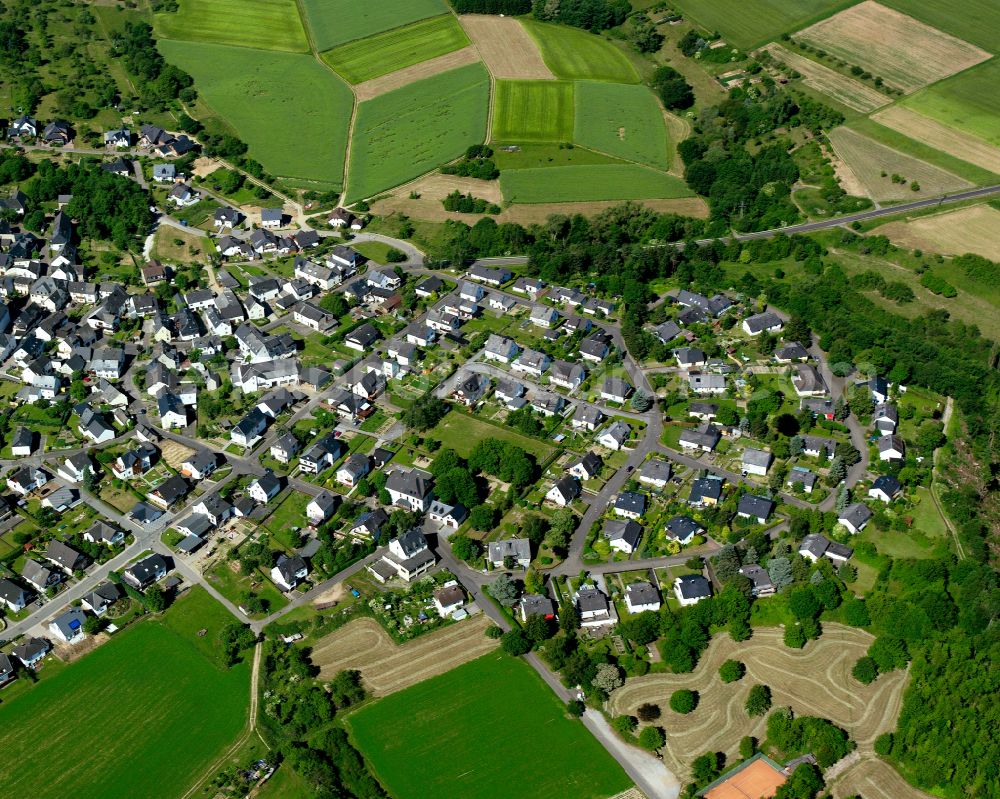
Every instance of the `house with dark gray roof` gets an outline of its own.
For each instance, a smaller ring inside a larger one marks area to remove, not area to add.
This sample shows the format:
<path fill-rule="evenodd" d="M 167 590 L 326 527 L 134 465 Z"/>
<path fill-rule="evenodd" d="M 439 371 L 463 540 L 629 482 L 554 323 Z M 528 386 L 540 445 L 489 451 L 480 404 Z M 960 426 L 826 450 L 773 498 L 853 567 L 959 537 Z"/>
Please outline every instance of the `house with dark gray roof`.
<path fill-rule="evenodd" d="M 774 509 L 775 503 L 770 499 L 749 494 L 744 494 L 740 499 L 737 509 L 737 515 L 743 518 L 747 518 L 762 524 L 766 523 Z"/>
<path fill-rule="evenodd" d="M 625 601 L 628 611 L 633 614 L 649 611 L 656 612 L 661 608 L 661 599 L 658 591 L 651 583 L 644 581 L 628 584 L 625 593 Z"/>
<path fill-rule="evenodd" d="M 695 520 L 688 516 L 684 515 L 675 515 L 667 522 L 665 532 L 667 537 L 683 545 L 690 543 L 696 535 L 700 534 L 705 531 Z"/>
<path fill-rule="evenodd" d="M 712 595 L 711 584 L 704 576 L 690 574 L 677 577 L 673 585 L 673 591 L 681 606 L 690 606 Z"/>
<path fill-rule="evenodd" d="M 860 532 L 866 527 L 873 515 L 871 511 L 864 503 L 856 502 L 845 507 L 838 517 L 838 522 L 843 525 L 853 534 Z"/>
<path fill-rule="evenodd" d="M 632 518 L 626 519 L 604 519 L 602 535 L 608 540 L 609 546 L 613 549 L 626 554 L 631 554 L 637 549 L 644 529 Z"/>

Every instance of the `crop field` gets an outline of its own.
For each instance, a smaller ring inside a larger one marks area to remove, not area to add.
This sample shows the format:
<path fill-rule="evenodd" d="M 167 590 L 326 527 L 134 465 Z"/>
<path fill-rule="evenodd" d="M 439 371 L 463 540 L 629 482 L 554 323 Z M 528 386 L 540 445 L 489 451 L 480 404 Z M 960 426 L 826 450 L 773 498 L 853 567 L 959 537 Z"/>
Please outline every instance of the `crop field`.
<path fill-rule="evenodd" d="M 977 205 L 931 216 L 920 217 L 905 221 L 894 221 L 874 229 L 871 233 L 886 235 L 896 244 L 907 249 L 921 249 L 946 255 L 957 255 L 971 252 L 996 261 L 1000 260 L 1000 211 L 988 205 Z"/>
<path fill-rule="evenodd" d="M 1000 148 L 992 145 L 984 140 L 899 105 L 894 105 L 873 114 L 871 119 L 912 139 L 996 174 L 1000 174 Z"/>
<path fill-rule="evenodd" d="M 550 799 L 557 796 L 578 799 L 606 799 L 629 788 L 632 783 L 620 767 L 580 723 L 567 717 L 563 705 L 526 663 L 493 653 L 366 706 L 346 718 L 354 739 L 382 783 L 396 799 L 454 796 L 466 799 L 498 799 L 511 795 L 511 786 L 517 786 L 517 799 Z"/>
<path fill-rule="evenodd" d="M 554 75 L 545 64 L 537 45 L 517 19 L 492 15 L 463 15 L 458 18 L 467 34 L 473 42 L 492 75 L 498 79 L 553 79 Z"/>
<path fill-rule="evenodd" d="M 427 78 L 481 61 L 475 47 L 469 46 L 446 54 L 381 76 L 355 85 L 353 89 L 358 102 L 363 102 Z"/>
<path fill-rule="evenodd" d="M 776 43 L 771 43 L 764 48 L 777 60 L 800 73 L 804 84 L 826 95 L 847 107 L 863 113 L 869 113 L 891 102 L 891 98 L 864 83 L 848 77 L 817 62 L 789 50 Z"/>
<path fill-rule="evenodd" d="M 180 796 L 235 739 L 246 723 L 249 694 L 249 665 L 244 663 L 225 671 L 216 662 L 211 649 L 218 631 L 231 617 L 205 593 L 198 589 L 177 602 L 163 619 L 139 622 L 48 680 L 44 680 L 0 708 L 0 741 L 5 765 L 0 770 L 0 790 L 6 796 L 31 796 L 37 799 L 101 799 L 113 795 L 141 799 Z M 200 628 L 209 628 L 209 634 L 200 639 L 195 635 Z"/>
<path fill-rule="evenodd" d="M 633 164 L 601 165 L 521 169 L 501 173 L 500 182 L 504 197 L 509 201 L 519 203 L 547 203 L 581 201 L 644 199 L 669 199 L 692 196 L 692 192 L 682 180 L 666 173 Z"/>
<path fill-rule="evenodd" d="M 760 0 L 750 3 L 739 0 L 677 0 L 672 4 L 687 18 L 708 31 L 718 31 L 726 40 L 740 48 L 749 49 L 777 37 L 783 33 L 792 31 L 845 5 L 844 0 Z"/>
<path fill-rule="evenodd" d="M 470 45 L 470 41 L 454 16 L 449 14 L 423 20 L 348 43 L 323 53 L 322 59 L 350 83 L 357 84 L 461 49 Z"/>
<path fill-rule="evenodd" d="M 1000 85 L 1000 60 L 994 59 L 986 64 L 924 89 L 905 100 L 903 105 L 921 114 L 1000 147 L 1000 94 L 997 90 Z"/>
<path fill-rule="evenodd" d="M 806 42 L 853 65 L 857 65 L 880 77 L 889 85 L 909 93 L 989 59 L 991 54 L 976 46 L 931 27 L 913 18 L 871 0 L 867 0 L 795 34 L 797 39 Z"/>
<path fill-rule="evenodd" d="M 577 143 L 614 156 L 666 170 L 670 165 L 668 135 L 661 106 L 653 94 L 644 86 L 630 86 L 588 81 L 576 82 L 576 107 L 573 139 Z"/>
<path fill-rule="evenodd" d="M 623 53 L 608 41 L 596 35 L 579 29 L 524 19 L 520 21 L 536 43 L 546 65 L 557 78 L 569 80 L 601 80 L 620 83 L 640 83 L 639 75 Z"/>
<path fill-rule="evenodd" d="M 350 0 L 302 0 L 304 15 L 318 51 L 328 50 L 346 42 L 367 37 L 423 19 L 447 13 L 450 9 L 444 0 L 380 0 L 370 3 L 359 4 Z"/>
<path fill-rule="evenodd" d="M 486 637 L 485 631 L 490 621 L 481 615 L 424 635 L 401 645 L 394 642 L 378 622 L 369 618 L 356 619 L 317 642 L 312 649 L 311 661 L 320 668 L 320 679 L 328 680 L 344 669 L 360 669 L 366 687 L 377 697 L 386 696 L 448 671 L 496 649 L 497 642 Z"/>
<path fill-rule="evenodd" d="M 614 715 L 634 715 L 638 706 L 648 701 L 664 708 L 663 725 L 668 731 L 664 763 L 678 775 L 686 774 L 693 759 L 705 751 L 724 751 L 731 760 L 736 756 L 742 736 L 766 737 L 764 717 L 750 719 L 742 708 L 751 686 L 757 682 L 771 687 L 774 706 L 790 706 L 796 714 L 821 716 L 843 727 L 860 746 L 870 746 L 878 735 L 893 728 L 900 710 L 907 673 L 900 670 L 880 677 L 870 686 L 860 685 L 850 674 L 856 660 L 865 654 L 873 638 L 866 631 L 826 622 L 821 637 L 801 650 L 792 650 L 783 644 L 783 629 L 776 627 L 755 628 L 751 640 L 735 644 L 727 634 L 716 635 L 691 674 L 656 674 L 630 679 L 609 698 L 609 711 Z M 670 711 L 668 701 L 673 691 L 683 688 L 699 691 L 699 706 L 687 716 Z M 747 673 L 740 681 L 724 684 L 718 676 L 719 665 L 731 658 L 743 662 Z"/>
<path fill-rule="evenodd" d="M 252 50 L 244 48 L 161 40 L 159 47 L 166 59 L 190 73 L 207 105 L 228 122 L 249 145 L 249 154 L 258 160 L 274 175 L 313 179 L 337 186 L 341 184 L 353 99 L 350 89 L 330 71 L 309 56 Z"/>
<path fill-rule="evenodd" d="M 574 83 L 565 81 L 496 80 L 493 98 L 492 140 L 507 142 L 536 141 L 563 142 L 572 140 L 574 121 Z"/>
<path fill-rule="evenodd" d="M 884 4 L 918 19 L 927 24 L 970 42 L 994 53 L 1000 53 L 1000 5 L 994 0 L 962 0 L 960 10 L 957 14 L 955 5 L 939 0 L 881 0 Z"/>
<path fill-rule="evenodd" d="M 356 118 L 350 168 L 349 201 L 371 196 L 423 174 L 458 156 L 471 144 L 485 140 L 489 97 L 489 82 L 487 72 L 481 64 L 473 64 L 428 78 L 360 104 Z"/>
<path fill-rule="evenodd" d="M 959 189 L 970 188 L 973 184 L 951 173 L 886 146 L 844 127 L 829 132 L 828 137 L 837 155 L 841 157 L 874 200 L 901 200 L 932 196 Z M 908 180 L 906 184 L 893 183 L 891 177 L 894 173 Z M 914 192 L 910 186 L 915 182 L 920 184 L 920 192 Z"/>
<path fill-rule="evenodd" d="M 295 0 L 179 0 L 179 10 L 175 12 L 155 14 L 154 23 L 158 36 L 162 38 L 302 53 L 308 52 L 309 46 L 297 9 Z"/>

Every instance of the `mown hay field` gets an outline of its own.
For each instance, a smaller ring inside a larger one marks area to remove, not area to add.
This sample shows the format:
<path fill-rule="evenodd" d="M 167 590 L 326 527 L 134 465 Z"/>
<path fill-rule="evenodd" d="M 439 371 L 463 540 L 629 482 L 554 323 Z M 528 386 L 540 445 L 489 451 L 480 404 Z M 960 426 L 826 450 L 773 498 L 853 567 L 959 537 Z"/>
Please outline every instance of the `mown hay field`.
<path fill-rule="evenodd" d="M 882 78 L 887 84 L 908 93 L 973 66 L 991 57 L 989 52 L 871 0 L 866 0 L 795 34 L 796 40 L 806 42 L 853 65 L 859 66 Z"/>
<path fill-rule="evenodd" d="M 574 83 L 567 81 L 497 80 L 494 88 L 491 138 L 503 142 L 565 142 L 573 139 L 574 112 Z"/>
<path fill-rule="evenodd" d="M 371 196 L 423 174 L 458 156 L 471 144 L 485 141 L 489 98 L 489 77 L 482 64 L 473 64 L 422 80 L 360 104 L 357 112 L 351 153 L 348 192 L 349 201 Z"/>
<path fill-rule="evenodd" d="M 540 22 L 525 18 L 522 23 L 537 45 L 546 65 L 557 78 L 569 80 L 601 80 L 620 83 L 640 83 L 639 75 L 626 56 L 607 40 L 580 29 Z"/>
<path fill-rule="evenodd" d="M 661 105 L 646 86 L 631 86 L 589 81 L 576 82 L 576 101 L 573 140 L 577 143 L 619 158 L 666 170 L 670 165 L 670 144 Z"/>
<path fill-rule="evenodd" d="M 1000 5 L 994 0 L 962 0 L 960 10 L 955 4 L 936 0 L 881 0 L 884 4 L 918 19 L 927 24 L 979 46 L 994 53 L 1000 53 Z"/>
<path fill-rule="evenodd" d="M 708 31 L 718 31 L 729 42 L 740 48 L 747 49 L 760 45 L 784 33 L 792 31 L 846 5 L 845 0 L 760 0 L 750 3 L 743 0 L 676 0 L 673 4 L 687 18 Z"/>
<path fill-rule="evenodd" d="M 460 67 L 480 62 L 479 56 L 475 47 L 469 46 L 355 85 L 353 89 L 358 102 L 363 102 L 419 81 Z"/>
<path fill-rule="evenodd" d="M 832 99 L 854 110 L 864 113 L 869 113 L 891 102 L 891 98 L 863 83 L 846 76 L 817 62 L 789 50 L 776 43 L 772 43 L 763 48 L 777 60 L 800 73 L 804 84 L 828 96 Z"/>
<path fill-rule="evenodd" d="M 461 797 L 465 799 L 551 799 L 556 796 L 577 799 L 606 799 L 631 787 L 632 781 L 583 725 L 567 716 L 564 705 L 525 662 L 495 652 L 363 707 L 346 718 L 352 737 L 389 793 L 397 799 L 424 799 L 428 797 Z"/>
<path fill-rule="evenodd" d="M 250 156 L 260 161 L 270 174 L 323 181 L 332 187 L 341 185 L 353 99 L 350 89 L 328 69 L 309 56 L 218 45 L 163 40 L 158 44 L 165 58 L 191 74 L 205 103 L 231 125 L 248 145 Z"/>
<path fill-rule="evenodd" d="M 493 76 L 498 79 L 553 79 L 554 75 L 545 64 L 536 43 L 516 18 L 491 15 L 471 15 L 460 15 L 459 20 Z"/>
<path fill-rule="evenodd" d="M 295 0 L 179 0 L 179 9 L 175 12 L 155 14 L 154 26 L 159 37 L 170 39 L 301 53 L 308 52 L 309 46 L 298 12 Z"/>
<path fill-rule="evenodd" d="M 906 221 L 895 221 L 875 228 L 871 233 L 886 235 L 896 244 L 907 249 L 919 249 L 949 255 L 958 255 L 966 253 L 974 253 L 995 261 L 1000 261 L 1000 211 L 988 205 L 977 205 L 931 216 L 919 217 Z"/>
<path fill-rule="evenodd" d="M 681 179 L 656 170 L 634 164 L 598 165 L 522 169 L 502 172 L 500 179 L 501 188 L 506 200 L 517 203 L 554 203 L 580 201 L 647 199 L 669 199 L 692 196 L 692 192 Z"/>
<path fill-rule="evenodd" d="M 325 51 L 344 43 L 410 24 L 419 20 L 447 13 L 449 8 L 445 0 L 380 0 L 368 3 L 358 3 L 351 0 L 301 0 L 305 18 L 318 51 Z"/>
<path fill-rule="evenodd" d="M 987 63 L 922 90 L 906 99 L 902 105 L 937 121 L 983 140 L 1000 148 L 1000 60 L 994 59 Z"/>
<path fill-rule="evenodd" d="M 361 83 L 469 46 L 470 41 L 454 16 L 449 14 L 423 20 L 362 39 L 351 42 L 322 53 L 322 60 L 351 84 Z"/>

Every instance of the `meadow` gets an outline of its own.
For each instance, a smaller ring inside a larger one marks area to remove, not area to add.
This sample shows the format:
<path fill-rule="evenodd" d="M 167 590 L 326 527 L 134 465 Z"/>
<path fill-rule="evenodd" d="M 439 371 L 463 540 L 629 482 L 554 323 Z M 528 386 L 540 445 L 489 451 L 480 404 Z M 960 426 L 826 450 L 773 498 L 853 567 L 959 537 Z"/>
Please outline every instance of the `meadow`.
<path fill-rule="evenodd" d="M 337 187 L 341 185 L 353 99 L 350 89 L 330 71 L 309 56 L 185 42 L 161 41 L 159 46 L 166 59 L 192 74 L 202 97 L 209 107 L 235 129 L 249 147 L 249 155 L 262 163 L 267 171 L 277 176 L 307 178 Z"/>
<path fill-rule="evenodd" d="M 571 796 L 575 799 L 605 799 L 629 788 L 632 782 L 579 721 L 569 719 L 562 704 L 524 662 L 492 653 L 362 708 L 346 719 L 353 738 L 372 766 L 374 773 L 396 799 L 420 799 L 431 796 L 460 796 L 464 799 L 497 799 L 510 796 L 514 785 L 519 799 L 548 799 L 555 796 Z"/>
<path fill-rule="evenodd" d="M 359 4 L 350 0 L 302 0 L 304 15 L 317 50 L 322 51 L 328 50 L 346 42 L 363 38 L 427 18 L 447 13 L 450 9 L 444 0 L 379 0 L 373 3 Z"/>
<path fill-rule="evenodd" d="M 985 64 L 928 87 L 906 99 L 902 105 L 942 123 L 978 137 L 1000 148 L 1000 94 L 997 90 L 1000 85 L 1000 60 L 994 59 Z"/>
<path fill-rule="evenodd" d="M 544 461 L 552 454 L 553 448 L 543 441 L 524 436 L 509 428 L 495 426 L 460 412 L 448 413 L 427 435 L 441 442 L 443 447 L 454 449 L 461 457 L 467 457 L 479 441 L 486 438 L 495 438 L 511 443 L 534 455 L 538 461 Z"/>
<path fill-rule="evenodd" d="M 355 84 L 381 76 L 463 48 L 469 45 L 470 41 L 454 16 L 449 14 L 422 20 L 417 22 L 345 44 L 322 54 L 322 59 L 350 83 Z"/>
<path fill-rule="evenodd" d="M 692 193 L 683 180 L 649 168 L 631 164 L 611 164 L 562 167 L 549 167 L 522 169 L 502 172 L 500 182 L 504 197 L 509 201 L 517 203 L 549 203 L 579 201 L 644 199 L 690 197 Z"/>
<path fill-rule="evenodd" d="M 574 84 L 568 81 L 496 80 L 493 98 L 492 139 L 505 142 L 565 142 L 573 139 L 574 114 Z"/>
<path fill-rule="evenodd" d="M 929 25 L 977 45 L 994 53 L 1000 53 L 1000 5 L 994 0 L 962 0 L 960 13 L 956 13 L 955 5 L 937 0 L 880 0 L 883 4 L 913 17 Z"/>
<path fill-rule="evenodd" d="M 308 41 L 300 19 L 295 0 L 179 0 L 179 11 L 155 14 L 154 25 L 158 37 L 169 39 L 303 53 L 309 51 Z"/>
<path fill-rule="evenodd" d="M 719 32 L 729 42 L 742 49 L 749 49 L 800 27 L 850 4 L 844 0 L 761 0 L 751 3 L 740 0 L 677 0 L 672 5 L 683 13 L 684 17 L 711 32 Z"/>
<path fill-rule="evenodd" d="M 408 181 L 458 156 L 471 144 L 485 140 L 489 97 L 489 76 L 482 64 L 474 64 L 419 81 L 360 104 L 357 112 L 351 156 L 348 201 L 355 201 Z"/>
<path fill-rule="evenodd" d="M 609 42 L 596 35 L 579 29 L 540 22 L 525 18 L 521 22 L 538 46 L 545 64 L 557 78 L 569 80 L 601 80 L 620 83 L 639 83 L 640 77 L 625 55 Z"/>
<path fill-rule="evenodd" d="M 5 765 L 0 771 L 0 791 L 7 796 L 23 795 L 41 799 L 102 799 L 111 795 L 142 799 L 182 795 L 237 736 L 245 726 L 249 696 L 249 664 L 243 663 L 227 671 L 217 662 L 216 635 L 232 617 L 200 589 L 194 589 L 160 619 L 141 621 L 48 680 L 44 680 L 0 708 L 0 741 Z M 210 632 L 200 639 L 196 633 L 204 627 Z"/>
<path fill-rule="evenodd" d="M 576 83 L 576 109 L 574 125 L 574 142 L 617 157 L 638 162 L 666 170 L 670 165 L 668 136 L 661 107 L 654 95 L 644 86 L 628 86 L 598 82 L 582 81 Z"/>

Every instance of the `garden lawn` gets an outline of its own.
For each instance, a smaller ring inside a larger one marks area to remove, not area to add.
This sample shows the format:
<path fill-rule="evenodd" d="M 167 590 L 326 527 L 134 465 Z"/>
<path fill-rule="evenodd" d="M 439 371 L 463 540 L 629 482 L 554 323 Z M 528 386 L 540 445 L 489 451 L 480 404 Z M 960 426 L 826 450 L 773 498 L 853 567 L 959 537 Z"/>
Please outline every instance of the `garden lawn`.
<path fill-rule="evenodd" d="M 489 78 L 482 64 L 473 64 L 419 81 L 360 104 L 356 118 L 348 184 L 348 201 L 352 202 L 406 182 L 459 156 L 470 144 L 485 141 L 489 98 Z"/>
<path fill-rule="evenodd" d="M 246 724 L 250 668 L 246 662 L 225 671 L 216 659 L 216 635 L 232 618 L 201 589 L 195 588 L 160 619 L 139 622 L 49 680 L 44 680 L 0 707 L 0 743 L 5 763 L 0 772 L 0 791 L 6 796 L 30 796 L 36 799 L 104 799 L 110 795 L 141 799 L 181 796 L 235 739 Z M 197 637 L 198 629 L 210 630 L 202 639 Z M 95 733 L 101 742 L 95 747 Z"/>
<path fill-rule="evenodd" d="M 709 32 L 718 32 L 729 42 L 740 48 L 748 49 L 778 37 L 783 33 L 791 33 L 853 4 L 853 0 L 759 0 L 749 3 L 744 0 L 678 0 L 672 5 L 687 18 Z"/>
<path fill-rule="evenodd" d="M 995 58 L 982 65 L 930 86 L 907 98 L 902 104 L 921 114 L 980 138 L 996 146 L 1000 146 L 1000 94 L 996 91 L 1000 83 L 1000 60 Z"/>
<path fill-rule="evenodd" d="M 540 22 L 526 18 L 520 21 L 535 40 L 546 64 L 556 77 L 571 80 L 601 80 L 622 83 L 640 83 L 639 75 L 624 54 L 608 41 L 597 35 L 575 28 Z"/>
<path fill-rule="evenodd" d="M 573 138 L 574 115 L 574 84 L 567 81 L 496 80 L 495 84 L 491 135 L 494 140 L 511 142 L 530 141 L 566 142 Z"/>
<path fill-rule="evenodd" d="M 322 54 L 322 59 L 350 83 L 357 84 L 469 46 L 470 41 L 455 17 L 450 14 L 423 20 L 343 45 Z"/>
<path fill-rule="evenodd" d="M 179 11 L 155 14 L 154 25 L 159 38 L 228 45 L 303 53 L 308 52 L 309 47 L 296 5 L 295 0 L 179 0 Z"/>
<path fill-rule="evenodd" d="M 517 203 L 541 203 L 583 201 L 673 198 L 692 196 L 692 192 L 681 179 L 649 168 L 630 164 L 519 169 L 502 172 L 500 179 L 502 193 L 507 200 Z"/>
<path fill-rule="evenodd" d="M 489 654 L 364 707 L 346 719 L 354 739 L 379 779 L 396 799 L 455 796 L 465 799 L 491 799 L 510 796 L 514 785 L 518 799 L 550 799 L 559 795 L 580 799 L 604 799 L 628 789 L 632 783 L 619 766 L 579 722 L 566 717 L 564 707 L 527 664 L 503 655 Z M 440 752 L 452 752 L 455 756 L 442 758 Z"/>
<path fill-rule="evenodd" d="M 350 89 L 334 74 L 309 56 L 251 50 L 244 48 L 161 40 L 159 47 L 167 59 L 195 77 L 196 87 L 209 107 L 234 128 L 249 147 L 249 155 L 262 163 L 269 173 L 282 177 L 299 177 L 324 182 L 335 188 L 341 185 L 353 99 Z"/>
<path fill-rule="evenodd" d="M 552 453 L 553 448 L 541 441 L 524 436 L 511 429 L 484 422 L 460 412 L 451 412 L 440 421 L 437 426 L 427 432 L 426 437 L 441 441 L 443 447 L 454 449 L 461 457 L 467 457 L 479 441 L 488 438 L 498 439 L 517 445 L 530 454 L 534 455 L 537 461 L 542 462 Z"/>
<path fill-rule="evenodd" d="M 367 37 L 385 31 L 407 25 L 422 19 L 447 13 L 449 9 L 444 0 L 380 0 L 370 3 L 360 4 L 346 0 L 302 0 L 304 16 L 317 49 L 321 51 L 328 50 L 346 42 Z"/>
<path fill-rule="evenodd" d="M 668 135 L 661 107 L 654 95 L 644 86 L 629 86 L 589 81 L 576 82 L 574 142 L 617 157 L 667 170 L 669 166 Z"/>

